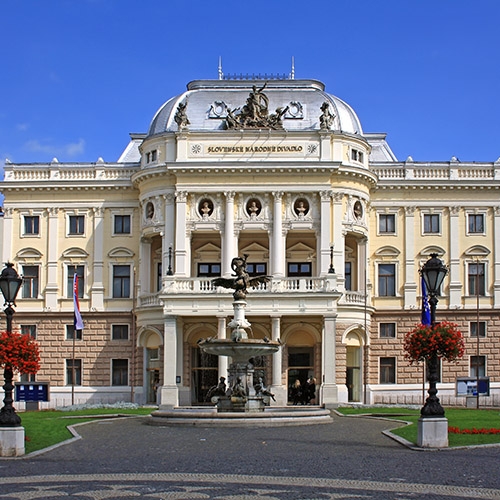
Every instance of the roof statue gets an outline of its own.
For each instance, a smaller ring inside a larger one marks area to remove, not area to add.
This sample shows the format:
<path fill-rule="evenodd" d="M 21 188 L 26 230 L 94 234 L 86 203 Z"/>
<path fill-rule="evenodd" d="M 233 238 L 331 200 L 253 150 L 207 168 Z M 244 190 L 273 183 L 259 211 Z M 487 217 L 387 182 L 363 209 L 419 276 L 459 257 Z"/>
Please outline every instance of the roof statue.
<path fill-rule="evenodd" d="M 333 121 L 335 117 L 336 116 L 332 114 L 329 109 L 329 103 L 325 101 L 321 106 L 320 108 L 322 112 L 319 119 L 320 119 L 320 129 L 323 130 L 330 130 L 333 124 Z"/>
<path fill-rule="evenodd" d="M 234 272 L 233 278 L 226 278 L 220 277 L 211 281 L 214 286 L 220 286 L 224 288 L 230 288 L 235 290 L 233 296 L 235 300 L 245 300 L 248 287 L 256 288 L 260 284 L 268 283 L 272 277 L 263 275 L 254 277 L 250 277 L 246 269 L 246 262 L 248 257 L 245 253 L 243 257 L 236 257 L 232 259 L 231 267 Z"/>
<path fill-rule="evenodd" d="M 182 130 L 186 128 L 190 123 L 187 116 L 186 111 L 187 105 L 187 101 L 185 102 L 180 102 L 177 108 L 177 110 L 175 114 L 174 119 L 178 126 L 178 130 Z"/>
<path fill-rule="evenodd" d="M 268 109 L 269 103 L 268 97 L 262 91 L 266 88 L 267 82 L 260 88 L 254 85 L 246 101 L 246 104 L 241 108 L 236 108 L 232 110 L 227 109 L 227 116 L 225 124 L 227 129 L 271 129 L 278 130 L 283 129 L 282 118 L 288 109 L 288 105 L 286 108 L 280 107 L 276 109 L 275 113 L 270 114 Z"/>

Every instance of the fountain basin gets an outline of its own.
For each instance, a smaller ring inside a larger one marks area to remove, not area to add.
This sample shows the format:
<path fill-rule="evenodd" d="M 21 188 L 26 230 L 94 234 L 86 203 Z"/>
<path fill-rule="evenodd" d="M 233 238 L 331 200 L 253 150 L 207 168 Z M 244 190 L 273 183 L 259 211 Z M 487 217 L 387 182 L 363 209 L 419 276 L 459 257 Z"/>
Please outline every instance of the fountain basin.
<path fill-rule="evenodd" d="M 230 339 L 206 339 L 199 342 L 199 346 L 204 352 L 219 356 L 227 356 L 232 358 L 233 363 L 244 363 L 253 357 L 273 354 L 279 350 L 280 343 L 276 341 L 266 341 L 259 339 L 243 339 L 238 341 Z"/>

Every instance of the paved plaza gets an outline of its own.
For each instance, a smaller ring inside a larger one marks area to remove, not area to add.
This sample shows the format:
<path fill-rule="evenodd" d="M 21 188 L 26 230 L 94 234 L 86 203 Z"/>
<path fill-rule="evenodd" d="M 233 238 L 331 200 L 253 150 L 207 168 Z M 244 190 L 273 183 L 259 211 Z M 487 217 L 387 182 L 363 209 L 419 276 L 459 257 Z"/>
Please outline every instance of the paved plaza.
<path fill-rule="evenodd" d="M 74 499 L 116 499 L 135 498 L 158 499 L 260 499 L 271 500 L 294 499 L 421 499 L 468 499 L 477 498 L 500 499 L 500 447 L 413 451 L 381 433 L 393 424 L 383 420 L 335 416 L 332 424 L 292 427 L 252 428 L 166 427 L 147 425 L 145 418 L 127 418 L 115 420 L 103 420 L 76 427 L 82 438 L 42 453 L 21 458 L 0 460 L 0 499 L 48 499 L 64 497 Z"/>

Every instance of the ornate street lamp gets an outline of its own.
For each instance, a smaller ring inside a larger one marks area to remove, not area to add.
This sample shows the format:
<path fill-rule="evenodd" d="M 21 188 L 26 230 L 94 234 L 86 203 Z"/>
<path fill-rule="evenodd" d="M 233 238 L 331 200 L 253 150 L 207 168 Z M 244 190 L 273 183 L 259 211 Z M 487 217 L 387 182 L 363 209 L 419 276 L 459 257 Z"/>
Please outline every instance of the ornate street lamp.
<path fill-rule="evenodd" d="M 333 255 L 334 245 L 332 242 L 330 245 L 330 266 L 328 272 L 330 274 L 335 274 L 335 269 L 333 263 Z"/>
<path fill-rule="evenodd" d="M 425 283 L 427 291 L 429 295 L 429 301 L 431 321 L 431 325 L 433 328 L 436 322 L 435 318 L 436 308 L 438 301 L 437 296 L 439 293 L 441 285 L 445 277 L 448 273 L 448 269 L 438 257 L 436 253 L 432 253 L 430 258 L 422 267 L 419 271 Z M 437 392 L 436 384 L 439 378 L 438 370 L 439 366 L 437 353 L 433 353 L 427 361 L 427 378 L 429 382 L 428 397 L 421 411 L 422 418 L 429 417 L 444 417 L 444 411 L 437 396 Z"/>
<path fill-rule="evenodd" d="M 169 246 L 168 253 L 168 271 L 167 269 L 166 275 L 171 276 L 173 275 L 172 264 L 172 246 Z"/>
<path fill-rule="evenodd" d="M 15 312 L 12 306 L 15 306 L 15 299 L 23 281 L 14 268 L 12 263 L 6 263 L 6 266 L 0 274 L 0 289 L 5 301 L 4 306 L 7 306 L 4 310 L 6 317 L 6 330 L 9 335 L 12 333 L 12 319 Z M 12 393 L 14 387 L 12 382 L 13 378 L 13 371 L 11 367 L 6 365 L 4 371 L 4 377 L 5 383 L 3 387 L 5 393 L 4 406 L 0 411 L 0 427 L 16 427 L 21 425 L 21 419 L 16 413 L 12 405 L 13 400 Z"/>

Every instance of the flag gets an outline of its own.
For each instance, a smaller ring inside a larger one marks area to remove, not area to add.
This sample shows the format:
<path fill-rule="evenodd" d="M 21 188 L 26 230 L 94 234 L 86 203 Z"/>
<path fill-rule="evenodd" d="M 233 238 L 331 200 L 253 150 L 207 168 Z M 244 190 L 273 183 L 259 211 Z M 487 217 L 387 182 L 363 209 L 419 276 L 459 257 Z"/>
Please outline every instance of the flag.
<path fill-rule="evenodd" d="M 431 325 L 431 317 L 429 300 L 424 279 L 422 277 L 421 281 L 422 293 L 422 306 L 421 323 L 424 325 Z"/>
<path fill-rule="evenodd" d="M 83 330 L 84 325 L 80 311 L 78 296 L 78 276 L 75 272 L 73 282 L 73 291 L 74 313 L 74 326 L 75 330 Z"/>

